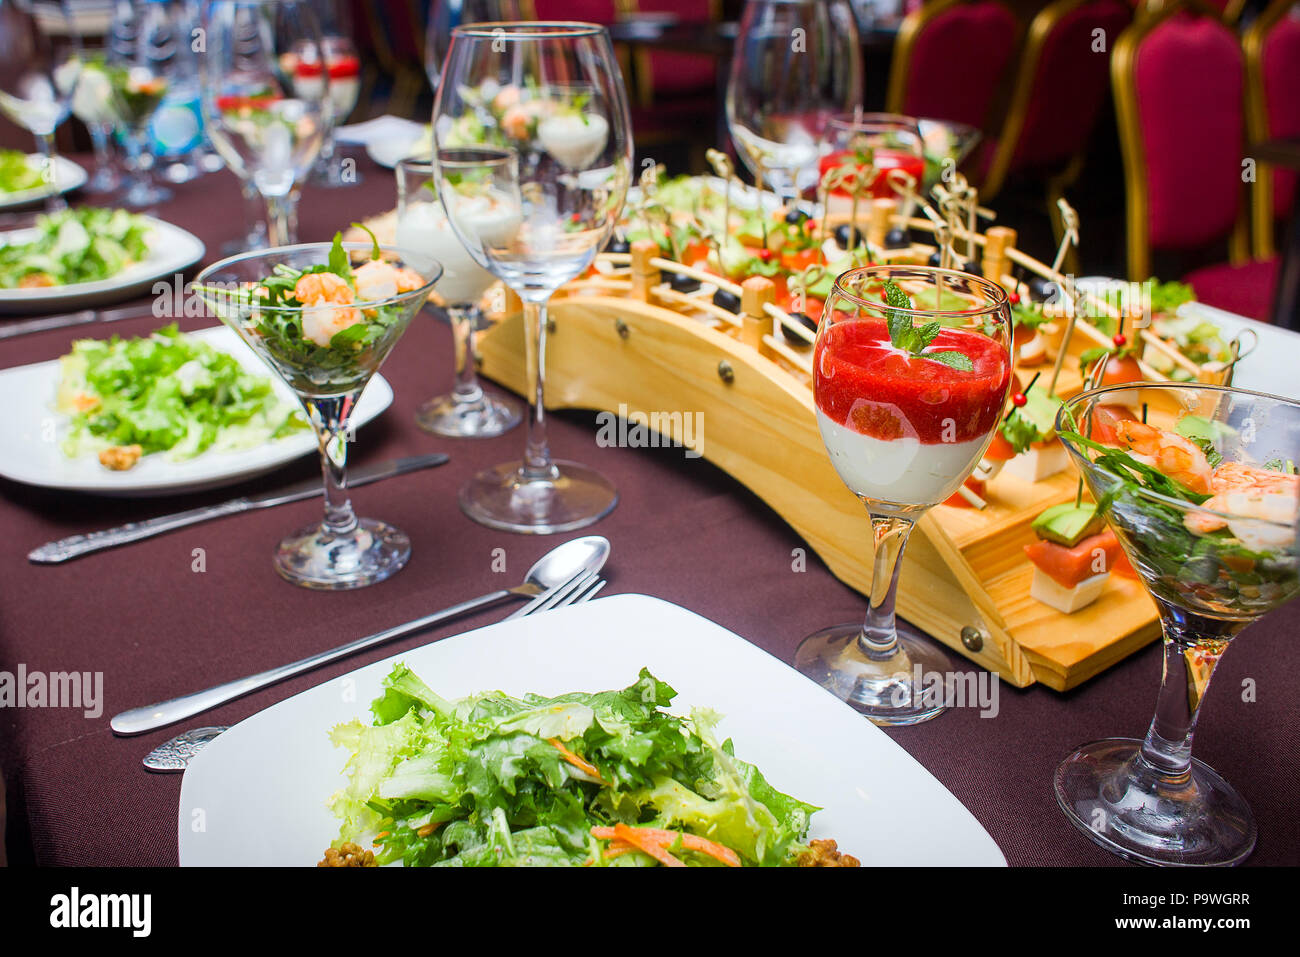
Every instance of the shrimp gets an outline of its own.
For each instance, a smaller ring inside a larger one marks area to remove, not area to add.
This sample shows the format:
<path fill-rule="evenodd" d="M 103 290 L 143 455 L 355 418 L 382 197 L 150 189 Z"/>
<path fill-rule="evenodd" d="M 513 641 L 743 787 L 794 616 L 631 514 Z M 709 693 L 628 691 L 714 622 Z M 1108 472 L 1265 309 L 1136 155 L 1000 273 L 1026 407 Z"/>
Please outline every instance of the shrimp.
<path fill-rule="evenodd" d="M 305 307 L 301 314 L 303 337 L 322 347 L 328 347 L 333 336 L 337 333 L 361 321 L 363 317 L 360 310 L 346 305 L 322 305 Z"/>
<path fill-rule="evenodd" d="M 1136 453 L 1138 457 L 1194 492 L 1206 494 L 1211 492 L 1212 471 L 1202 450 L 1188 439 L 1175 433 L 1155 428 L 1136 420 L 1122 420 L 1115 424 L 1116 439 L 1124 447 Z"/>
<path fill-rule="evenodd" d="M 353 291 L 345 279 L 329 271 L 305 274 L 298 279 L 294 289 L 294 297 L 305 305 L 318 305 L 324 303 L 348 304 L 354 300 Z"/>
<path fill-rule="evenodd" d="M 1206 534 L 1226 527 L 1247 546 L 1258 550 L 1288 547 L 1294 540 L 1294 531 L 1291 527 L 1296 520 L 1297 503 L 1300 498 L 1300 476 L 1292 475 L 1235 462 L 1223 462 L 1214 471 L 1211 482 L 1212 496 L 1203 503 L 1204 511 L 1189 512 L 1184 519 L 1184 526 L 1197 534 Z"/>

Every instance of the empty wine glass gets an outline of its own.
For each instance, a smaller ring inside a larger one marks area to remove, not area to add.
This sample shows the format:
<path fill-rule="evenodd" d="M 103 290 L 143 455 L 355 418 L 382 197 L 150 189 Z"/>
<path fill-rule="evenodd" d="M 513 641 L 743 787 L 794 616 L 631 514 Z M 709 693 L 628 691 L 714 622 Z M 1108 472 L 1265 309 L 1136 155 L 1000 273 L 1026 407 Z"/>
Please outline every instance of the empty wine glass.
<path fill-rule="evenodd" d="M 456 26 L 487 22 L 521 20 L 522 14 L 518 0 L 432 0 L 427 21 L 424 50 L 424 66 L 432 90 L 437 93 L 440 74 L 451 38 L 451 32 Z"/>
<path fill-rule="evenodd" d="M 1233 865 L 1245 859 L 1254 847 L 1257 827 L 1247 801 L 1213 768 L 1192 756 L 1192 741 L 1200 709 L 1216 666 L 1236 636 L 1258 618 L 1300 595 L 1300 480 L 1294 472 L 1300 457 L 1300 402 L 1228 387 L 1146 382 L 1141 389 L 1113 386 L 1085 392 L 1066 401 L 1058 413 L 1056 429 L 1157 607 L 1163 635 L 1164 667 L 1154 716 L 1144 738 L 1110 738 L 1084 744 L 1059 765 L 1053 782 L 1059 805 L 1076 828 L 1112 853 L 1154 865 Z M 1127 410 L 1135 404 L 1145 410 L 1140 422 Z"/>
<path fill-rule="evenodd" d="M 205 10 L 206 51 L 201 70 L 201 97 L 204 120 L 214 147 L 237 177 L 252 182 L 267 204 L 269 241 L 276 246 L 293 240 L 293 189 L 311 167 L 334 120 L 334 108 L 325 83 L 296 87 L 293 69 L 301 56 L 323 63 L 321 36 L 315 13 L 307 0 L 211 0 Z"/>
<path fill-rule="evenodd" d="M 71 102 L 71 111 L 86 127 L 91 137 L 95 169 L 85 187 L 88 192 L 102 194 L 115 192 L 121 184 L 121 176 L 115 162 L 112 141 L 113 131 L 118 122 L 114 107 L 114 96 L 107 71 L 104 50 L 86 50 L 81 61 L 81 70 Z"/>
<path fill-rule="evenodd" d="M 784 198 L 794 198 L 817 183 L 819 160 L 825 149 L 824 129 L 830 116 L 852 111 L 860 103 L 862 92 L 861 52 L 855 17 L 847 0 L 747 0 L 736 40 L 726 95 L 727 123 L 738 152 L 760 184 L 765 183 Z"/>
<path fill-rule="evenodd" d="M 316 8 L 321 22 L 323 61 L 313 60 L 309 48 L 299 51 L 294 74 L 296 87 L 327 84 L 335 115 L 335 125 L 342 125 L 356 107 L 360 92 L 361 60 L 350 36 L 352 30 L 348 10 L 339 0 L 316 0 Z M 310 181 L 312 185 L 334 188 L 358 184 L 363 179 L 352 164 L 345 174 L 343 164 L 336 162 L 336 143 L 332 128 L 323 141 L 319 156 L 311 172 Z"/>
<path fill-rule="evenodd" d="M 487 395 L 478 382 L 473 347 L 473 336 L 484 320 L 480 302 L 497 279 L 475 261 L 449 225 L 435 186 L 433 162 L 428 157 L 403 159 L 397 166 L 398 204 L 396 243 L 411 256 L 411 265 L 418 270 L 435 261 L 444 269 L 436 292 L 444 304 L 454 337 L 456 383 L 452 392 L 423 402 L 417 409 L 416 422 L 426 431 L 450 437 L 485 438 L 503 434 L 522 420 L 522 408 L 512 399 Z"/>
<path fill-rule="evenodd" d="M 584 465 L 552 459 L 546 431 L 545 388 L 546 305 L 555 290 L 587 269 L 609 237 L 623 207 L 631 177 L 632 145 L 626 94 L 607 31 L 594 23 L 506 22 L 454 28 L 434 111 L 435 160 L 439 196 L 453 229 L 474 260 L 516 292 L 524 303 L 526 361 L 533 402 L 524 457 L 478 474 L 461 490 L 461 507 L 472 519 L 491 527 L 526 533 L 550 533 L 580 528 L 612 510 L 618 497 L 610 480 Z"/>
<path fill-rule="evenodd" d="M 53 132 L 69 115 L 71 99 L 77 85 L 81 68 L 81 46 L 68 3 L 64 0 L 54 0 L 37 8 L 15 0 L 0 0 L 0 112 L 17 125 L 34 133 L 41 158 L 42 175 L 48 186 L 46 209 L 51 212 L 67 208 L 58 188 L 58 161 Z"/>

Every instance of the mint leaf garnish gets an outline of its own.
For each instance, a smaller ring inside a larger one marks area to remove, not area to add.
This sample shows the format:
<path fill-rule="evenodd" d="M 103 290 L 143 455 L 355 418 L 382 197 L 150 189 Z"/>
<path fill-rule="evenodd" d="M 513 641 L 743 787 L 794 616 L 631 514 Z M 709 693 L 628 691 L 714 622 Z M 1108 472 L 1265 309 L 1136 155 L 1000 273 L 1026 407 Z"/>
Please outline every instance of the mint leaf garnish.
<path fill-rule="evenodd" d="M 945 351 L 934 353 L 925 353 L 922 358 L 940 362 L 960 371 L 970 372 L 974 370 L 973 361 L 966 355 L 958 351 Z"/>
<path fill-rule="evenodd" d="M 898 310 L 913 308 L 911 300 L 901 288 L 891 280 L 884 280 L 884 291 L 887 304 L 892 307 L 886 314 L 886 321 L 892 344 L 896 347 L 916 357 L 939 362 L 957 370 L 969 372 L 974 370 L 973 362 L 966 354 L 952 350 L 929 353 L 924 352 L 936 338 L 944 326 L 938 321 L 931 321 L 918 328 L 910 316 Z"/>

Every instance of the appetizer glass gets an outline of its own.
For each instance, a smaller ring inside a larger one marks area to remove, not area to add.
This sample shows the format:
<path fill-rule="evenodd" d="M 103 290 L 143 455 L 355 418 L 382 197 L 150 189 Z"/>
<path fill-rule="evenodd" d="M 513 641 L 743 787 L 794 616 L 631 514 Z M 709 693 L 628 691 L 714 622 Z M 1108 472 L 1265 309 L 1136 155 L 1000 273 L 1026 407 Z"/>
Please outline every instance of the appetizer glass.
<path fill-rule="evenodd" d="M 918 192 L 922 189 L 925 167 L 922 137 L 917 119 L 897 114 L 875 113 L 852 113 L 833 116 L 827 122 L 824 136 L 831 151 L 821 160 L 820 168 L 823 176 L 829 169 L 854 162 L 855 154 L 870 155 L 870 163 L 880 172 L 870 189 L 872 197 L 893 199 L 898 195 L 887 177 L 890 170 L 899 169 L 911 176 Z"/>
<path fill-rule="evenodd" d="M 476 263 L 504 281 L 523 301 L 526 361 L 533 402 L 524 457 L 478 473 L 460 493 L 461 508 L 470 518 L 490 527 L 522 533 L 547 534 L 585 527 L 610 512 L 618 500 L 613 484 L 599 472 L 577 463 L 553 459 L 547 439 L 544 380 L 548 303 L 554 291 L 589 268 L 619 219 L 631 178 L 633 145 L 625 90 L 607 30 L 588 23 L 509 22 L 455 27 L 439 87 L 433 118 L 438 195 L 453 229 Z"/>
<path fill-rule="evenodd" d="M 478 382 L 473 345 L 474 333 L 481 328 L 485 318 L 479 304 L 497 278 L 476 263 L 452 230 L 438 197 L 431 158 L 402 159 L 397 166 L 398 208 L 396 243 L 417 259 L 411 265 L 419 270 L 425 261 L 440 263 L 443 270 L 437 293 L 443 304 L 454 335 L 455 385 L 452 392 L 425 401 L 417 408 L 416 423 L 428 432 L 449 437 L 484 438 L 502 435 L 522 420 L 522 407 L 512 399 L 488 395 Z"/>
<path fill-rule="evenodd" d="M 145 4 L 118 1 L 114 6 L 108 42 L 106 68 L 119 135 L 125 154 L 126 183 L 121 200 L 124 205 L 140 210 L 170 200 L 173 194 L 153 181 L 150 171 L 152 161 L 147 146 L 150 125 L 170 86 L 164 61 L 156 59 L 151 37 L 147 33 L 144 20 Z"/>
<path fill-rule="evenodd" d="M 81 45 L 68 0 L 57 0 L 37 7 L 21 0 L 0 0 L 0 114 L 35 136 L 42 163 L 42 174 L 48 185 L 45 201 L 46 212 L 54 212 L 68 208 L 57 184 L 58 159 L 54 138 L 55 129 L 69 116 L 72 96 L 78 84 L 82 58 Z"/>
<path fill-rule="evenodd" d="M 1300 402 L 1220 386 L 1146 383 L 1140 388 L 1113 386 L 1084 392 L 1065 402 L 1056 420 L 1059 433 L 1130 560 L 1155 600 L 1163 632 L 1164 665 L 1155 714 L 1144 739 L 1110 738 L 1082 745 L 1059 766 L 1053 779 L 1058 803 L 1072 823 L 1099 845 L 1123 857 L 1154 865 L 1234 865 L 1253 850 L 1257 829 L 1248 804 L 1217 772 L 1191 755 L 1193 732 L 1213 671 L 1231 640 L 1254 620 L 1300 593 L 1297 540 L 1300 481 L 1268 475 L 1263 463 L 1285 466 L 1300 461 Z M 1206 479 L 1208 464 L 1175 437 L 1159 434 L 1150 445 L 1131 445 L 1139 466 L 1119 465 L 1111 450 L 1116 423 L 1133 404 L 1148 409 L 1150 424 L 1192 435 L 1223 459 L 1208 487 L 1216 496 L 1201 504 L 1153 490 L 1138 482 L 1153 460 L 1159 473 L 1195 483 Z"/>
<path fill-rule="evenodd" d="M 324 521 L 298 531 L 281 542 L 273 559 L 277 572 L 289 581 L 310 588 L 335 590 L 362 587 L 385 579 L 403 567 L 410 555 L 410 542 L 404 532 L 384 522 L 356 517 L 347 492 L 346 465 L 350 416 L 362 392 L 433 289 L 442 269 L 435 262 L 417 270 L 426 282 L 417 289 L 373 301 L 359 300 L 348 305 L 361 312 L 376 334 L 350 346 L 318 346 L 303 335 L 304 324 L 334 311 L 332 307 L 253 307 L 247 302 L 247 290 L 288 268 L 297 271 L 328 263 L 332 246 L 326 242 L 262 250 L 222 260 L 204 269 L 194 281 L 206 302 L 298 396 L 315 430 L 321 453 L 324 487 Z M 354 265 L 371 256 L 372 244 L 343 243 Z M 405 266 L 409 260 L 400 250 L 382 247 L 383 258 L 395 266 Z"/>
<path fill-rule="evenodd" d="M 824 128 L 830 116 L 853 110 L 861 101 L 862 59 L 855 15 L 848 0 L 747 0 L 735 43 L 725 102 L 727 125 L 739 153 L 761 187 L 764 182 L 784 199 L 795 198 L 818 182 L 818 163 L 824 151 Z"/>
<path fill-rule="evenodd" d="M 901 557 L 912 528 L 927 510 L 955 493 L 981 459 L 999 422 L 1010 386 L 1011 315 L 1006 294 L 999 285 L 964 272 L 913 266 L 868 266 L 840 275 L 823 311 L 814 348 L 814 399 L 819 428 L 836 472 L 868 509 L 874 541 L 873 574 L 865 622 L 831 626 L 805 639 L 796 652 L 796 668 L 879 725 L 907 725 L 929 720 L 945 710 L 950 665 L 945 654 L 894 615 Z M 886 280 L 911 297 L 911 307 L 886 304 Z M 951 359 L 954 352 L 964 354 L 972 367 L 967 370 L 924 356 L 939 354 Z"/>

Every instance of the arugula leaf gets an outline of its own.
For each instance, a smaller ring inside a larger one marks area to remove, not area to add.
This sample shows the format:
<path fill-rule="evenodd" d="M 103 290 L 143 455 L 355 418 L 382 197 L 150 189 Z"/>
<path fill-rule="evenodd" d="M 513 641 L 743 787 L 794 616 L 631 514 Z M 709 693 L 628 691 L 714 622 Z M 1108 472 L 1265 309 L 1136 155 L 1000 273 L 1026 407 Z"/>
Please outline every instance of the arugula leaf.
<path fill-rule="evenodd" d="M 372 261 L 381 259 L 382 255 L 380 244 L 374 232 L 368 227 L 361 223 L 353 222 L 351 225 L 364 231 L 369 235 L 372 241 Z"/>
<path fill-rule="evenodd" d="M 328 270 L 348 280 L 351 285 L 353 275 L 347 250 L 342 246 L 342 232 L 336 232 L 328 258 Z"/>
<path fill-rule="evenodd" d="M 966 355 L 958 351 L 950 350 L 928 353 L 923 351 L 934 341 L 944 326 L 940 321 L 931 321 L 918 328 L 914 324 L 912 317 L 899 310 L 912 308 L 912 302 L 905 292 L 891 280 L 884 280 L 884 291 L 887 304 L 892 308 L 885 314 L 892 344 L 916 357 L 939 362 L 957 370 L 969 372 L 974 370 L 973 361 Z"/>

